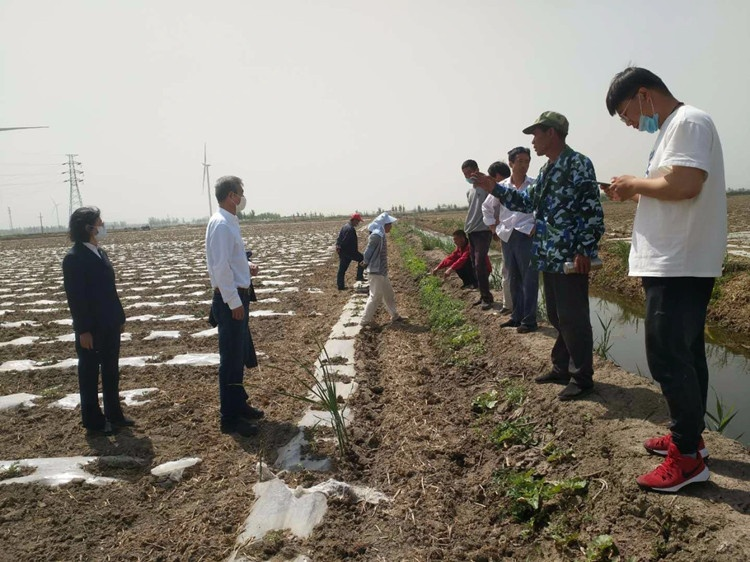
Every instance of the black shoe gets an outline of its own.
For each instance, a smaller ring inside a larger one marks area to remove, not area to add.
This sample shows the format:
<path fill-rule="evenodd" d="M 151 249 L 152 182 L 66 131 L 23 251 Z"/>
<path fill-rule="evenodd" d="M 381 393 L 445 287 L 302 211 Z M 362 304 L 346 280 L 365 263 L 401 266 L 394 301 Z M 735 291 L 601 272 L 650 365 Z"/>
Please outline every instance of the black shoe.
<path fill-rule="evenodd" d="M 127 427 L 132 427 L 136 425 L 136 422 L 132 419 L 126 417 L 120 418 L 122 419 L 111 420 L 111 425 L 116 428 Z"/>
<path fill-rule="evenodd" d="M 576 381 L 572 380 L 558 395 L 558 399 L 561 401 L 567 401 L 576 400 L 585 397 L 593 392 L 593 385 L 584 387 L 580 386 Z"/>
<path fill-rule="evenodd" d="M 483 304 L 484 301 L 483 298 L 480 297 L 480 299 L 472 304 L 472 306 L 477 306 L 481 304 Z"/>
<path fill-rule="evenodd" d="M 503 306 L 499 312 L 502 315 L 507 314 L 511 314 L 513 310 L 504 306 Z"/>
<path fill-rule="evenodd" d="M 87 427 L 86 432 L 87 436 L 91 437 L 104 436 L 110 436 L 114 434 L 114 430 L 113 426 L 109 421 L 105 421 L 103 425 L 95 427 Z"/>
<path fill-rule="evenodd" d="M 468 283 L 465 283 L 459 288 L 464 289 L 471 289 L 475 288 L 472 284 Z"/>
<path fill-rule="evenodd" d="M 229 434 L 236 433 L 244 437 L 250 437 L 258 434 L 258 426 L 244 418 L 239 418 L 233 422 L 221 422 L 221 433 Z"/>
<path fill-rule="evenodd" d="M 245 404 L 245 407 L 242 409 L 241 416 L 242 417 L 249 420 L 256 420 L 264 418 L 264 411 L 249 405 L 250 404 Z"/>
<path fill-rule="evenodd" d="M 347 287 L 338 287 L 338 290 L 341 291 L 347 290 Z"/>
<path fill-rule="evenodd" d="M 508 327 L 517 328 L 520 326 L 520 322 L 510 319 L 500 324 L 500 327 L 503 328 Z"/>
<path fill-rule="evenodd" d="M 490 310 L 493 306 L 493 302 L 484 302 L 481 307 L 482 310 Z"/>
<path fill-rule="evenodd" d="M 517 328 L 517 332 L 521 334 L 523 334 L 537 331 L 538 327 L 537 325 L 532 326 L 522 324 L 522 325 L 518 326 Z"/>
<path fill-rule="evenodd" d="M 549 372 L 539 376 L 534 379 L 535 383 L 542 384 L 550 383 L 566 385 L 570 382 L 571 377 L 570 373 L 560 373 L 553 370 Z"/>

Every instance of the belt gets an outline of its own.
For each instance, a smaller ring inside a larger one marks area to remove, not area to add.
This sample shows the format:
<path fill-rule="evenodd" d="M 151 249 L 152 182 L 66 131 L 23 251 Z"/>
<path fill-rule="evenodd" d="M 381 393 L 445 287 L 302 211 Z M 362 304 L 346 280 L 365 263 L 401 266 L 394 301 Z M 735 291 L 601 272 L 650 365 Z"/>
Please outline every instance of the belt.
<path fill-rule="evenodd" d="M 246 287 L 248 288 L 242 287 L 238 287 L 237 290 L 238 294 L 243 295 L 248 295 L 248 297 L 251 293 L 251 287 Z M 220 294 L 220 289 L 215 287 L 214 292 L 216 294 Z"/>

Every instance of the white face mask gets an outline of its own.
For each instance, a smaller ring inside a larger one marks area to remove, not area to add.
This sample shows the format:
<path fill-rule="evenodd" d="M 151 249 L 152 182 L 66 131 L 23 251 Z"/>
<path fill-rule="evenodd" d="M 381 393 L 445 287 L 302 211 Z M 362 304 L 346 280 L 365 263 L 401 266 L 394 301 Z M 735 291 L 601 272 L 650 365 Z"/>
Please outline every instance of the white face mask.
<path fill-rule="evenodd" d="M 236 210 L 239 211 L 243 211 L 245 207 L 247 202 L 245 197 L 242 195 L 239 203 L 236 207 Z"/>
<path fill-rule="evenodd" d="M 107 233 L 105 225 L 100 225 L 102 226 L 94 227 L 98 229 L 98 230 L 96 234 L 94 236 L 97 241 L 101 241 L 102 240 L 106 237 Z"/>

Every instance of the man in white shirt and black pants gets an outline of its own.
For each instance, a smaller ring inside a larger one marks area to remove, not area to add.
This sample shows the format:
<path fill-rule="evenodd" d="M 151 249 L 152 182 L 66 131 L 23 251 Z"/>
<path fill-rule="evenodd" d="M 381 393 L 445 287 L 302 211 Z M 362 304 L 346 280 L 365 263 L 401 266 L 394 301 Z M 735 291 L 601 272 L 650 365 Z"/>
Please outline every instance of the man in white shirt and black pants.
<path fill-rule="evenodd" d="M 246 202 L 242 180 L 234 176 L 225 176 L 218 179 L 215 186 L 215 195 L 220 207 L 209 221 L 206 232 L 206 251 L 208 271 L 213 291 L 212 314 L 218 325 L 219 351 L 220 356 L 219 377 L 221 428 L 222 433 L 237 433 L 246 437 L 256 434 L 258 429 L 254 422 L 265 414 L 247 403 L 248 396 L 243 385 L 244 367 L 257 367 L 257 360 L 248 324 L 248 310 L 251 286 L 251 266 L 257 274 L 257 268 L 249 264 L 241 235 L 237 212 L 244 209 Z"/>
<path fill-rule="evenodd" d="M 666 456 L 665 461 L 654 470 L 637 478 L 638 484 L 646 489 L 672 493 L 691 483 L 709 480 L 709 471 L 702 459 L 708 456 L 701 434 L 704 429 L 709 374 L 705 353 L 704 333 L 706 314 L 715 279 L 721 275 L 727 240 L 726 191 L 721 143 L 714 123 L 707 113 L 678 101 L 659 77 L 644 68 L 630 67 L 614 76 L 605 98 L 610 115 L 617 113 L 624 123 L 641 131 L 658 134 L 648 162 L 646 177 L 622 176 L 613 178 L 610 186 L 602 188 L 610 198 L 621 201 L 634 200 L 638 202 L 634 223 L 628 275 L 641 277 L 646 299 L 645 331 L 647 360 L 652 376 L 661 386 L 672 420 L 670 434 L 649 439 L 643 445 L 649 453 Z"/>

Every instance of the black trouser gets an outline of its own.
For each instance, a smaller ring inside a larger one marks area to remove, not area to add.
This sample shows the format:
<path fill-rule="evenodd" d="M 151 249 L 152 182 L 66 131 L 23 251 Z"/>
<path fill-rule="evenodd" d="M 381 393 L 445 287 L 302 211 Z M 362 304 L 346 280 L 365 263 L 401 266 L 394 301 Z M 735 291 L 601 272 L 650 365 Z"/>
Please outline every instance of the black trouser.
<path fill-rule="evenodd" d="M 464 286 L 475 286 L 477 282 L 473 267 L 470 261 L 467 261 L 463 267 L 459 270 L 455 270 L 457 274 L 462 281 Z"/>
<path fill-rule="evenodd" d="M 550 322 L 558 333 L 551 355 L 553 370 L 558 373 L 569 373 L 579 386 L 586 388 L 593 386 L 593 337 L 590 319 L 588 292 L 589 275 L 575 274 L 567 274 L 544 272 L 543 277 L 547 315 Z"/>
<path fill-rule="evenodd" d="M 239 293 L 244 311 L 242 320 L 233 320 L 231 310 L 218 291 L 213 292 L 212 311 L 218 325 L 219 352 L 220 356 L 219 375 L 219 387 L 221 422 L 225 424 L 234 424 L 245 410 L 248 395 L 243 385 L 244 375 L 244 368 L 257 366 L 257 359 L 248 324 L 248 318 L 249 296 L 245 290 L 240 290 Z"/>
<path fill-rule="evenodd" d="M 481 297 L 484 302 L 489 303 L 493 303 L 494 299 L 490 290 L 489 281 L 488 253 L 492 239 L 492 233 L 488 230 L 472 232 L 468 235 L 471 248 L 470 254 L 472 265 L 474 269 Z"/>
<path fill-rule="evenodd" d="M 85 349 L 81 347 L 78 332 L 75 338 L 75 346 L 78 358 L 78 374 L 82 422 L 83 426 L 89 429 L 104 429 L 105 418 L 111 421 L 122 421 L 123 415 L 119 400 L 119 367 L 120 333 L 119 327 L 106 329 L 98 329 L 92 332 L 93 342 L 93 349 Z M 98 398 L 98 387 L 100 366 L 101 374 L 104 414 L 100 408 Z"/>
<path fill-rule="evenodd" d="M 704 331 L 707 307 L 714 285 L 714 278 L 679 277 L 643 277 L 642 282 L 646 299 L 645 342 L 648 365 L 654 380 L 660 384 L 670 412 L 673 441 L 682 454 L 691 454 L 697 451 L 700 435 L 704 428 L 709 376 L 705 352 Z"/>
<path fill-rule="evenodd" d="M 360 281 L 364 280 L 363 274 L 364 268 L 359 265 L 363 259 L 363 255 L 359 252 L 351 257 L 339 255 L 339 267 L 337 275 L 337 285 L 338 289 L 343 289 L 345 286 L 345 274 L 352 261 L 356 260 L 357 262 L 356 280 Z"/>

